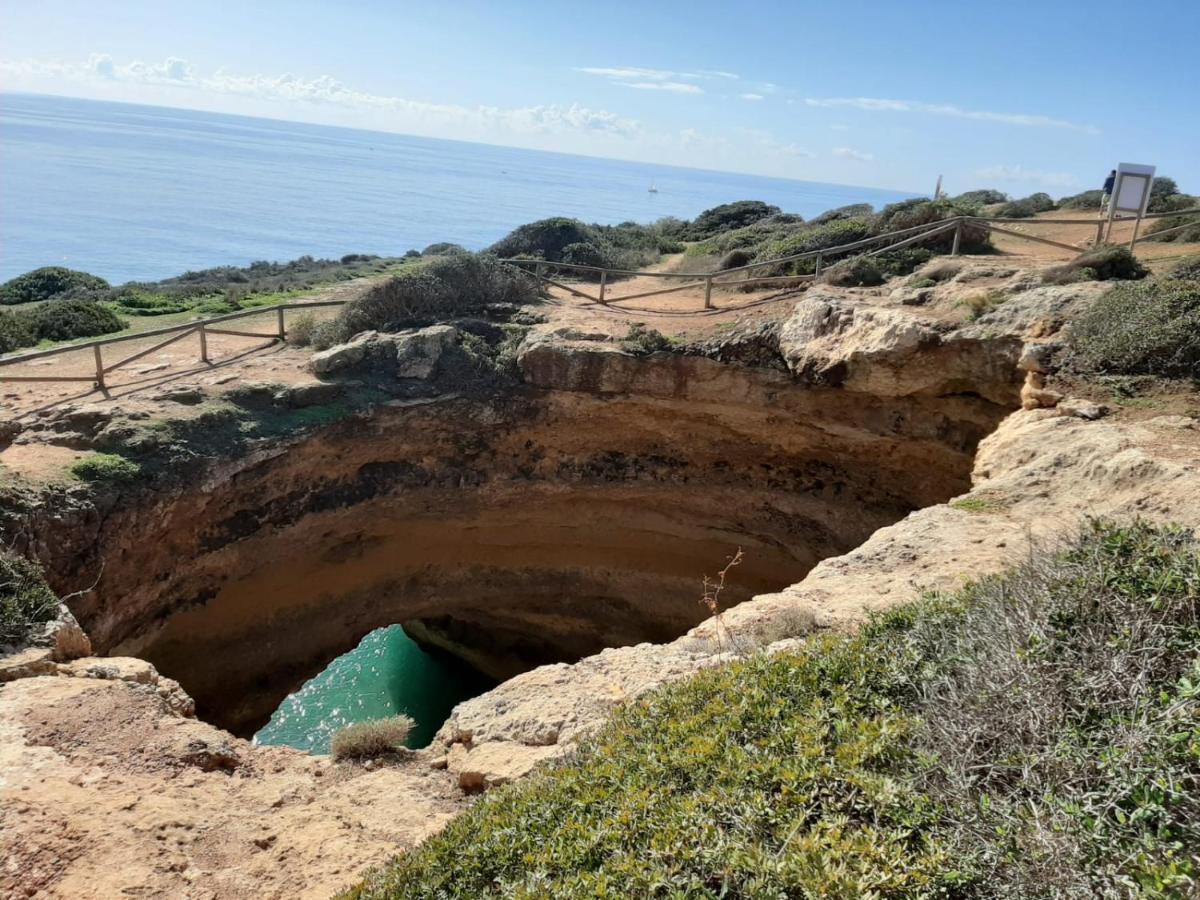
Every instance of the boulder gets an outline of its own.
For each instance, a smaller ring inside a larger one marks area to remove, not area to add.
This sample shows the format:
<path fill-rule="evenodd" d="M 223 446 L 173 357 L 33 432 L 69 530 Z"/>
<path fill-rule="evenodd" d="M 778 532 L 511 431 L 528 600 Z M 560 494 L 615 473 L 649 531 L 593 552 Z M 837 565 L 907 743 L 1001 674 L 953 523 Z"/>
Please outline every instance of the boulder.
<path fill-rule="evenodd" d="M 407 333 L 395 335 L 392 339 L 395 347 L 397 364 L 396 375 L 401 378 L 427 379 L 431 376 L 444 351 L 456 343 L 458 333 L 455 327 L 447 325 L 435 325 Z"/>
<path fill-rule="evenodd" d="M 300 408 L 330 403 L 342 395 L 344 388 L 342 384 L 334 382 L 308 382 L 283 388 L 274 394 L 274 401 L 280 405 L 292 408 Z"/>
<path fill-rule="evenodd" d="M 479 793 L 524 777 L 542 762 L 562 755 L 566 748 L 555 745 L 532 746 L 512 741 L 494 741 L 469 749 L 460 743 L 452 746 L 446 758 L 446 765 L 449 771 L 456 776 L 459 787 L 466 793 Z"/>
<path fill-rule="evenodd" d="M 317 375 L 329 374 L 352 366 L 362 362 L 366 355 L 370 344 L 378 338 L 377 332 L 369 331 L 354 336 L 350 341 L 313 354 L 308 367 Z"/>
<path fill-rule="evenodd" d="M 54 675 L 56 670 L 51 649 L 42 647 L 32 647 L 9 654 L 0 657 L 0 683 L 42 675 Z"/>

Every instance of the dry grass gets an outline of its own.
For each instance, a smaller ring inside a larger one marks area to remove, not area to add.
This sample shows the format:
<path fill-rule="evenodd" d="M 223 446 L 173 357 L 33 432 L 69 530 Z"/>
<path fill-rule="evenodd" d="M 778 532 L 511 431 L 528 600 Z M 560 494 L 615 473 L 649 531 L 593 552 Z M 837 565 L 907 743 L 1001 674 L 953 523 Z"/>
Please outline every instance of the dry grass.
<path fill-rule="evenodd" d="M 335 760 L 357 759 L 368 759 L 394 753 L 404 748 L 404 744 L 415 724 L 411 718 L 404 714 L 381 719 L 356 723 L 340 730 L 333 735 L 331 748 Z"/>

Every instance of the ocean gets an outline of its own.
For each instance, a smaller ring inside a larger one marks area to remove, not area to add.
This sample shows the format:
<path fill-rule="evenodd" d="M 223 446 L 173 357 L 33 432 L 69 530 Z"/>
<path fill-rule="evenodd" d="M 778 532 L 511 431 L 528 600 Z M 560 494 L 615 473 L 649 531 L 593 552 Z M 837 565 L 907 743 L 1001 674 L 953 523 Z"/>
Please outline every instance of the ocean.
<path fill-rule="evenodd" d="M 26 94 L 0 93 L 0 282 L 38 266 L 61 265 L 92 272 L 114 283 L 170 277 L 192 269 L 303 256 L 338 257 L 348 253 L 398 254 L 444 240 L 480 250 L 522 223 L 557 214 L 607 224 L 629 221 L 649 222 L 664 216 L 690 218 L 708 207 L 735 200 L 759 199 L 806 216 L 851 203 L 885 204 L 913 195 L 883 190 L 673 167 L 186 110 Z"/>

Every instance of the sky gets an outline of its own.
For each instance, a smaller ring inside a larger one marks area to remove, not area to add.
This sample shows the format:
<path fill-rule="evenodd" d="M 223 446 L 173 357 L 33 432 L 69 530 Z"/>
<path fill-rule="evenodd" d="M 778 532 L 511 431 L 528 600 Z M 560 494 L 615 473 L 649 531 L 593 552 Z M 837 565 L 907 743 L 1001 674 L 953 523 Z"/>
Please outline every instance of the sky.
<path fill-rule="evenodd" d="M 1098 187 L 1117 162 L 1151 163 L 1191 192 L 1200 194 L 1200 56 L 1182 50 L 1200 35 L 1200 0 L 1164 0 L 1144 8 L 1109 0 L 1010 0 L 1004 3 L 860 0 L 717 3 L 706 0 L 448 2 L 271 0 L 222 4 L 157 0 L 0 0 L 0 91 L 26 91 L 197 109 L 763 175 L 929 193 L 941 174 L 950 193 L 991 186 L 1018 197 L 1039 190 L 1058 196 Z"/>

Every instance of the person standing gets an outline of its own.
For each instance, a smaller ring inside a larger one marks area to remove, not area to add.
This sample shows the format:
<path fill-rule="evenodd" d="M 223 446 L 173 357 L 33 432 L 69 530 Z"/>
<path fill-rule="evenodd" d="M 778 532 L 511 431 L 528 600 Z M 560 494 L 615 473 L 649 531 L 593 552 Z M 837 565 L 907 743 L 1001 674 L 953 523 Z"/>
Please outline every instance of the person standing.
<path fill-rule="evenodd" d="M 1103 194 L 1101 202 L 1101 214 L 1106 216 L 1110 204 L 1117 174 L 1115 169 L 1110 172 L 1103 185 Z"/>

